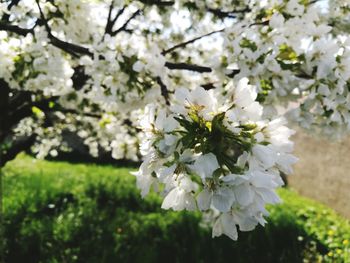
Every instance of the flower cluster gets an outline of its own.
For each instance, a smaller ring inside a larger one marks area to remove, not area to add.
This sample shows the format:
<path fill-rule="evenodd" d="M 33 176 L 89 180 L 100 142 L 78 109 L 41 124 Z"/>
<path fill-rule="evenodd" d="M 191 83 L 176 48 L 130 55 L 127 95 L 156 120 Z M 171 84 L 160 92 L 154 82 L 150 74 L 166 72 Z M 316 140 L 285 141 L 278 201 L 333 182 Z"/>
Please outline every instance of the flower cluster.
<path fill-rule="evenodd" d="M 350 128 L 350 98 L 348 84 L 350 79 L 349 60 L 349 39 L 348 34 L 335 34 L 334 30 L 339 30 L 328 25 L 341 23 L 339 22 L 325 23 L 326 20 L 335 21 L 339 15 L 335 12 L 344 11 L 348 5 L 343 1 L 333 1 L 329 9 L 330 19 L 322 9 L 310 1 L 302 1 L 292 0 L 286 1 L 278 0 L 276 1 L 247 1 L 251 11 L 250 16 L 245 18 L 226 30 L 225 41 L 225 49 L 229 51 L 227 59 L 228 64 L 235 64 L 239 70 L 236 78 L 248 77 L 252 83 L 258 87 L 259 101 L 270 106 L 283 105 L 289 112 L 287 117 L 296 122 L 302 127 L 331 137 L 340 137 L 348 132 Z M 294 102 L 288 108 L 288 102 Z M 342 18 L 346 18 L 345 12 Z"/>
<path fill-rule="evenodd" d="M 17 133 L 24 124 L 31 123 L 32 133 L 49 123 L 56 122 L 40 140 L 46 137 L 61 139 L 60 130 L 74 130 L 84 140 L 92 155 L 97 155 L 102 147 L 118 159 L 138 159 L 137 145 L 142 137 L 135 128 L 136 122 L 134 116 L 148 104 L 153 103 L 160 107 L 175 103 L 170 95 L 180 86 L 186 86 L 190 91 L 199 86 L 218 89 L 222 94 L 222 83 L 226 84 L 230 77 L 236 82 L 245 76 L 257 89 L 257 101 L 264 105 L 264 117 L 276 118 L 276 107 L 289 114 L 285 115 L 307 130 L 320 131 L 328 136 L 339 137 L 350 132 L 350 95 L 349 91 L 350 73 L 349 67 L 350 45 L 348 25 L 350 1 L 340 0 L 329 1 L 326 9 L 319 1 L 277 0 L 246 0 L 238 1 L 216 0 L 169 1 L 165 6 L 160 1 L 90 1 L 80 0 L 28 1 L 5 1 L 0 4 L 0 14 L 2 21 L 0 36 L 0 77 L 10 89 L 9 96 L 28 100 L 27 105 L 36 104 L 45 114 L 47 121 L 37 122 L 30 109 L 20 117 L 32 120 L 15 123 L 11 129 Z M 39 147 L 43 155 L 60 144 L 56 142 L 50 147 Z M 244 119 L 254 121 L 255 115 L 246 112 Z M 113 123 L 101 125 L 106 115 Z"/>
<path fill-rule="evenodd" d="M 158 109 L 152 105 L 147 106 L 143 116 L 140 120 L 140 125 L 146 134 L 140 149 L 145 159 L 138 171 L 134 173 L 137 179 L 137 185 L 141 190 L 142 196 L 146 196 L 152 187 L 157 191 L 161 191 L 164 196 L 162 208 L 177 210 L 199 210 L 205 212 L 214 211 L 213 237 L 225 234 L 235 241 L 237 237 L 237 225 L 241 231 L 249 231 L 254 229 L 257 224 L 265 225 L 264 216 L 269 215 L 264 205 L 277 203 L 281 201 L 274 190 L 283 184 L 279 172 L 292 173 L 291 165 L 297 161 L 291 153 L 294 144 L 288 139 L 294 132 L 285 126 L 284 118 L 278 118 L 270 121 L 262 119 L 262 106 L 256 101 L 257 95 L 255 87 L 248 85 L 248 79 L 242 79 L 236 86 L 231 82 L 224 88 L 226 96 L 212 90 L 207 91 L 202 88 L 197 88 L 192 91 L 182 88 L 175 91 L 174 98 L 175 103 L 168 109 Z"/>

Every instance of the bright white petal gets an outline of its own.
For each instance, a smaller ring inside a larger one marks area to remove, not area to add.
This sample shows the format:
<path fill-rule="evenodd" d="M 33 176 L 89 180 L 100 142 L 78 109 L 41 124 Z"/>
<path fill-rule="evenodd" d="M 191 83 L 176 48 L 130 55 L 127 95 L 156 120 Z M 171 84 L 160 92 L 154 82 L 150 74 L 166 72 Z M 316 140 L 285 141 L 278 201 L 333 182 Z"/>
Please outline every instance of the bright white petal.
<path fill-rule="evenodd" d="M 236 187 L 234 191 L 236 199 L 239 204 L 243 206 L 248 206 L 252 201 L 253 203 L 254 193 L 250 186 L 246 184 L 242 184 L 237 187 Z"/>
<path fill-rule="evenodd" d="M 212 203 L 215 208 L 221 212 L 226 212 L 230 211 L 232 205 L 235 200 L 234 193 L 232 190 L 233 189 L 225 188 L 218 188 L 214 193 L 212 199 Z"/>
<path fill-rule="evenodd" d="M 211 153 L 210 153 L 203 155 L 199 156 L 192 167 L 193 170 L 203 179 L 212 177 L 214 171 L 218 169 L 220 167 L 218 163 L 217 159 L 215 155 Z"/>
<path fill-rule="evenodd" d="M 197 200 L 198 208 L 202 211 L 208 210 L 210 207 L 211 202 L 212 198 L 212 192 L 211 192 L 207 189 L 203 189 L 205 190 L 201 191 L 197 197 Z"/>
<path fill-rule="evenodd" d="M 238 236 L 236 225 L 234 221 L 233 222 L 233 217 L 229 214 L 226 213 L 222 215 L 221 218 L 223 233 L 229 237 L 233 240 L 237 240 Z"/>

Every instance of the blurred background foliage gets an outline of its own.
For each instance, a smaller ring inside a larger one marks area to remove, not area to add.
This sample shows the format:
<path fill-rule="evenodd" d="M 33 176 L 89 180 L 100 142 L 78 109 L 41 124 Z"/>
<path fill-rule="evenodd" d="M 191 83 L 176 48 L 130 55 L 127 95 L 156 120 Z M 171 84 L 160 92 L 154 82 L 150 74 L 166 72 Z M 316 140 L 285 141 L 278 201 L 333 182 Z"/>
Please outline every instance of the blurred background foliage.
<path fill-rule="evenodd" d="M 269 207 L 271 215 L 265 228 L 259 227 L 254 231 L 247 233 L 240 233 L 238 241 L 234 242 L 224 236 L 212 240 L 210 227 L 203 224 L 199 213 L 165 211 L 160 208 L 161 200 L 155 193 L 143 200 L 135 185 L 134 177 L 129 174 L 133 167 L 120 168 L 110 165 L 82 164 L 37 160 L 25 155 L 20 155 L 17 159 L 7 164 L 3 171 L 4 177 L 5 262 L 165 262 L 297 262 L 350 262 L 350 223 L 329 209 L 320 204 L 300 196 L 289 189 L 281 189 L 279 193 L 284 201 L 281 205 Z"/>

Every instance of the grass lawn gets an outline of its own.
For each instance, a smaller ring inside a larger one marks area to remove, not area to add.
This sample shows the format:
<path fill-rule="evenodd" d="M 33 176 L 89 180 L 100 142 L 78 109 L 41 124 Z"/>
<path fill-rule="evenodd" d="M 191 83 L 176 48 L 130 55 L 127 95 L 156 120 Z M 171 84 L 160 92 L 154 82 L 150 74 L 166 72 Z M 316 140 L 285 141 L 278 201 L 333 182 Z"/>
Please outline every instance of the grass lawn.
<path fill-rule="evenodd" d="M 22 155 L 4 167 L 4 202 L 6 262 L 165 262 L 313 262 L 350 262 L 350 223 L 321 204 L 299 196 L 291 190 L 281 189 L 279 193 L 284 201 L 281 205 L 270 207 L 271 215 L 265 228 L 259 227 L 253 232 L 239 234 L 239 238 L 236 243 L 225 237 L 211 239 L 211 227 L 203 224 L 199 213 L 165 211 L 160 209 L 161 199 L 154 193 L 142 200 L 136 187 L 134 177 L 129 174 L 130 168 L 119 168 L 107 165 L 75 164 L 38 160 Z"/>

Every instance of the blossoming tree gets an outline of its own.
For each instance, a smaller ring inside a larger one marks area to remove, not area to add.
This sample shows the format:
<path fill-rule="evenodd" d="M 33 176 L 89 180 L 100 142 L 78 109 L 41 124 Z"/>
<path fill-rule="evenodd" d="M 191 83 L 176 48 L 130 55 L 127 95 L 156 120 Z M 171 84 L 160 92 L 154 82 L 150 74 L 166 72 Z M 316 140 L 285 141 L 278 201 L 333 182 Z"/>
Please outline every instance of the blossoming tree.
<path fill-rule="evenodd" d="M 213 221 L 213 236 L 225 235 L 237 240 L 237 225 L 241 231 L 250 231 L 258 224 L 265 225 L 266 205 L 280 202 L 275 189 L 283 184 L 279 173 L 290 174 L 297 159 L 292 155 L 293 143 L 288 139 L 294 132 L 286 127 L 287 119 L 314 133 L 339 138 L 350 131 L 350 40 L 346 23 L 349 19 L 350 1 L 274 0 L 169 1 L 155 0 L 132 1 L 126 0 L 7 0 L 0 3 L 0 167 L 21 151 L 30 148 L 40 157 L 57 154 L 57 150 L 69 150 L 62 139 L 64 132 L 72 132 L 84 140 L 92 155 L 98 155 L 101 149 L 108 151 L 117 159 L 143 160 L 139 170 L 134 173 L 143 197 L 153 188 L 164 196 L 162 207 L 166 209 L 203 211 Z"/>

